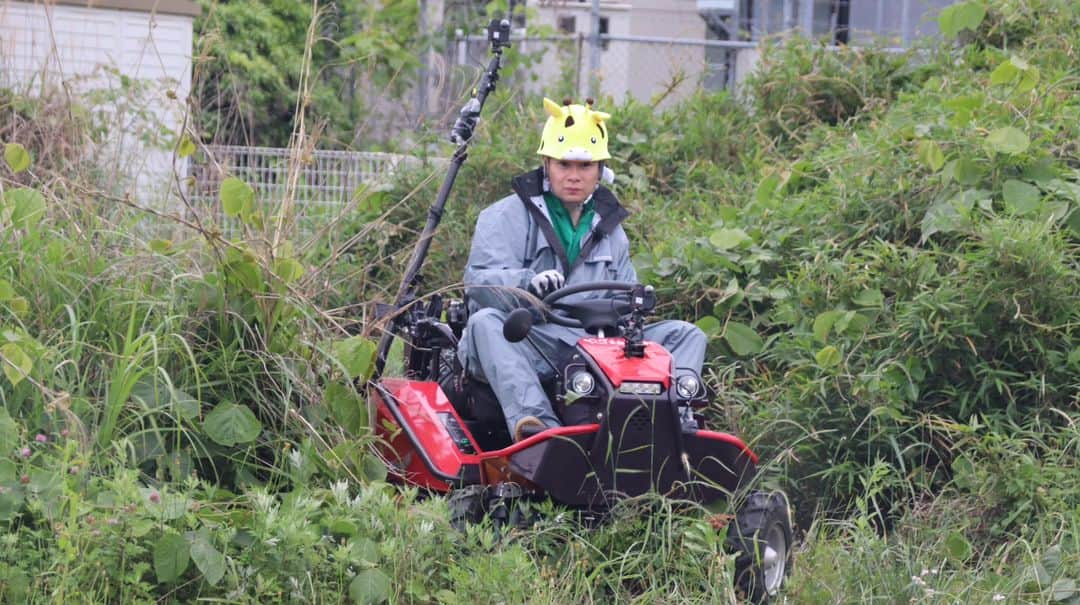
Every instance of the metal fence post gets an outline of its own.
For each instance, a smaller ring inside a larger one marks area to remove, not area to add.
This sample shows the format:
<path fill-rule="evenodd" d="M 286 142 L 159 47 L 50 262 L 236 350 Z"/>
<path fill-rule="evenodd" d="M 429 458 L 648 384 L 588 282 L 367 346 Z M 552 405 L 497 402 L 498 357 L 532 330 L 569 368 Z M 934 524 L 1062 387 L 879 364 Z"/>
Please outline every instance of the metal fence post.
<path fill-rule="evenodd" d="M 903 0 L 902 3 L 901 26 L 901 34 L 902 46 L 907 47 L 909 43 L 909 31 L 910 21 L 909 0 Z"/>
<path fill-rule="evenodd" d="M 814 0 L 801 0 L 801 5 L 799 9 L 799 16 L 804 36 L 808 39 L 814 39 L 814 34 L 813 28 L 814 20 Z"/>
<path fill-rule="evenodd" d="M 592 0 L 591 13 L 590 54 L 589 76 L 587 80 L 587 87 L 586 96 L 596 98 L 599 87 L 600 54 L 601 50 L 600 43 L 600 0 Z"/>
<path fill-rule="evenodd" d="M 420 37 L 424 42 L 424 48 L 421 52 L 421 58 L 418 73 L 418 84 L 417 88 L 418 92 L 418 115 L 422 117 L 426 117 L 428 108 L 428 71 L 431 51 L 427 46 L 428 27 L 427 18 L 428 0 L 420 0 L 418 24 Z"/>

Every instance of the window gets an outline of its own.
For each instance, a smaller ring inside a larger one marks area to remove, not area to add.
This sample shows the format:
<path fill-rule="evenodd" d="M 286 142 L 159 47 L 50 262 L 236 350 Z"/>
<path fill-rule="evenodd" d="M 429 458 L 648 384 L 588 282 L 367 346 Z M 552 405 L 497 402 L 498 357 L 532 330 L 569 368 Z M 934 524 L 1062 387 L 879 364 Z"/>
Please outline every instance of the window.
<path fill-rule="evenodd" d="M 576 32 L 576 16 L 566 16 L 564 15 L 557 18 L 557 28 L 560 33 L 568 34 L 572 34 Z"/>

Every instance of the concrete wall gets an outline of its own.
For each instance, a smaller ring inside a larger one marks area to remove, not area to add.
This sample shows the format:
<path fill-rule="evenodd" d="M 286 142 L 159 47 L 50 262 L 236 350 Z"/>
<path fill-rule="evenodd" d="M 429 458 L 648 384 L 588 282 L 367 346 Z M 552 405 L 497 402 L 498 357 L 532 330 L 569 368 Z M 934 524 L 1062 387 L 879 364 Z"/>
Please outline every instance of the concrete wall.
<path fill-rule="evenodd" d="M 97 1 L 92 8 L 76 1 L 63 4 L 1 0 L 0 5 L 0 86 L 32 94 L 45 86 L 59 86 L 113 112 L 108 145 L 99 152 L 106 168 L 115 171 L 118 183 L 122 181 L 141 199 L 153 199 L 166 190 L 173 170 L 171 145 L 182 124 L 185 102 L 191 87 L 193 1 L 140 2 L 136 0 Z M 174 12 L 167 13 L 138 10 L 143 5 L 149 7 L 161 4 Z M 137 83 L 125 86 L 121 74 Z M 123 8 L 102 8 L 103 3 Z M 145 141 L 158 135 L 151 145 Z"/>

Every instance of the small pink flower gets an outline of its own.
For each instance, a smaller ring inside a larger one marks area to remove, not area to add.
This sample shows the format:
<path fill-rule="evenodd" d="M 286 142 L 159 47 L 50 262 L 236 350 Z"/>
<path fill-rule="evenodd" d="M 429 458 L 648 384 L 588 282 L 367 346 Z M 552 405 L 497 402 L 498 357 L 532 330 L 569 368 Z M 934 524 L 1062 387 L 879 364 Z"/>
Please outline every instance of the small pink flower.
<path fill-rule="evenodd" d="M 61 438 L 62 437 L 66 438 L 69 434 L 69 429 L 65 428 L 60 431 Z"/>
<path fill-rule="evenodd" d="M 79 466 L 75 465 L 74 465 L 69 468 L 69 474 L 74 475 L 78 474 L 79 470 L 80 470 Z"/>
<path fill-rule="evenodd" d="M 22 458 L 27 458 L 31 457 L 32 453 L 31 449 L 29 447 L 25 447 L 21 449 L 20 454 Z"/>
<path fill-rule="evenodd" d="M 26 484 L 30 483 L 30 478 L 28 474 L 23 474 L 20 478 L 20 483 L 25 485 Z"/>
<path fill-rule="evenodd" d="M 156 504 L 160 502 L 160 494 L 156 491 L 152 491 L 149 495 L 149 501 Z"/>
<path fill-rule="evenodd" d="M 40 433 L 35 436 L 35 440 L 39 443 L 45 443 L 48 441 L 48 437 L 45 435 L 41 433 Z"/>

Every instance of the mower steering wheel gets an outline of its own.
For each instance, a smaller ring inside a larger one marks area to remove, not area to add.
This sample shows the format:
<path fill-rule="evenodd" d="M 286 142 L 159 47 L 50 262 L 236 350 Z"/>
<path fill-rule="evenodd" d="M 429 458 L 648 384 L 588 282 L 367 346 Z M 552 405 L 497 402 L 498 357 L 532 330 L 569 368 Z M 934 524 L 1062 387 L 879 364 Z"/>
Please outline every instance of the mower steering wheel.
<path fill-rule="evenodd" d="M 580 329 L 589 327 L 580 318 L 568 317 L 554 313 L 555 309 L 566 311 L 572 315 L 592 312 L 597 313 L 605 312 L 622 315 L 627 312 L 629 308 L 624 311 L 615 306 L 620 304 L 629 305 L 616 299 L 588 299 L 572 303 L 559 303 L 566 297 L 583 292 L 594 291 L 633 291 L 639 284 L 616 281 L 593 281 L 563 287 L 552 292 L 541 300 L 544 304 L 542 310 L 546 320 L 551 323 L 567 327 Z"/>

